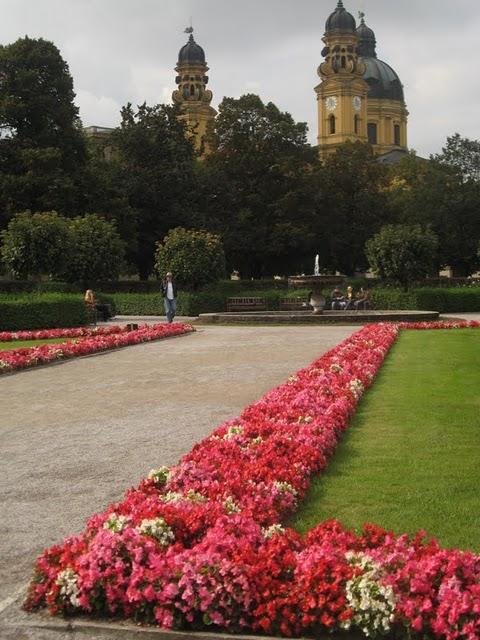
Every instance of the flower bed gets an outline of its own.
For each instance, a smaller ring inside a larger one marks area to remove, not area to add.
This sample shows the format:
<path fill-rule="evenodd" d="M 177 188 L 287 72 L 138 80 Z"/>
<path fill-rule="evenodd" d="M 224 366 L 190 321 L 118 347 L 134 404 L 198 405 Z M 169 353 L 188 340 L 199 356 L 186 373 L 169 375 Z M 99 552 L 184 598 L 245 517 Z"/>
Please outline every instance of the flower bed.
<path fill-rule="evenodd" d="M 320 524 L 304 538 L 281 524 L 304 496 L 312 475 L 322 473 L 362 394 L 371 383 L 400 329 L 396 324 L 380 324 L 365 327 L 243 411 L 238 419 L 227 421 L 195 447 L 175 467 L 155 470 L 121 501 L 89 519 L 85 531 L 44 552 L 38 560 L 25 607 L 30 610 L 46 605 L 52 613 L 77 612 L 127 617 L 172 628 L 197 628 L 208 625 L 232 631 L 245 630 L 285 635 L 315 635 L 327 631 L 355 629 L 370 637 L 391 632 L 403 637 L 478 639 L 480 632 L 480 556 L 467 552 L 443 549 L 423 536 L 397 536 L 368 524 L 360 535 L 346 530 L 335 520 Z"/>
<path fill-rule="evenodd" d="M 101 327 L 90 329 L 85 328 L 55 329 L 36 331 L 0 332 L 0 341 L 30 340 L 54 338 L 70 338 L 71 341 L 7 350 L 0 352 L 0 374 L 12 371 L 79 356 L 93 354 L 97 352 L 183 334 L 194 330 L 191 325 L 178 323 L 170 324 L 144 325 L 135 330 L 131 330 L 126 326 Z"/>

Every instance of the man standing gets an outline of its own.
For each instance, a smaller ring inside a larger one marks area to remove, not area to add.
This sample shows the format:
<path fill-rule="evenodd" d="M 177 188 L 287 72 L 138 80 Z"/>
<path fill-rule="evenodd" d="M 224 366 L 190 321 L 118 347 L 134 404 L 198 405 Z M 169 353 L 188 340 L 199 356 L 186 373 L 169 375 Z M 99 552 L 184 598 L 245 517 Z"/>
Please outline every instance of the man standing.
<path fill-rule="evenodd" d="M 164 300 L 165 311 L 168 323 L 172 323 L 175 316 L 176 310 L 176 304 L 177 288 L 176 284 L 173 280 L 171 271 L 167 272 L 164 280 L 162 280 L 161 289 Z"/>

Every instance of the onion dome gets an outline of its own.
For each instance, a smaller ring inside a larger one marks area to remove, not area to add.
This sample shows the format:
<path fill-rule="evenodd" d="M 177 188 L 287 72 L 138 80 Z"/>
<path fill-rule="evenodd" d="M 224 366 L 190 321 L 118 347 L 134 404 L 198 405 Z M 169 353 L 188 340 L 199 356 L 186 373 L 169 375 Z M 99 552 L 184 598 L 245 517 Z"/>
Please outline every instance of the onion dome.
<path fill-rule="evenodd" d="M 357 51 L 359 56 L 376 57 L 376 39 L 374 31 L 366 25 L 363 13 L 360 12 L 361 22 L 356 31 L 359 40 L 358 41 Z"/>
<path fill-rule="evenodd" d="M 178 64 L 205 64 L 205 54 L 203 48 L 196 43 L 193 37 L 192 29 L 191 28 L 186 31 L 190 33 L 188 42 L 180 49 L 178 57 Z"/>
<path fill-rule="evenodd" d="M 326 33 L 335 32 L 349 32 L 354 33 L 356 29 L 356 23 L 354 18 L 351 14 L 347 12 L 343 5 L 343 0 L 339 0 L 335 10 L 328 18 L 326 22 L 325 29 Z"/>

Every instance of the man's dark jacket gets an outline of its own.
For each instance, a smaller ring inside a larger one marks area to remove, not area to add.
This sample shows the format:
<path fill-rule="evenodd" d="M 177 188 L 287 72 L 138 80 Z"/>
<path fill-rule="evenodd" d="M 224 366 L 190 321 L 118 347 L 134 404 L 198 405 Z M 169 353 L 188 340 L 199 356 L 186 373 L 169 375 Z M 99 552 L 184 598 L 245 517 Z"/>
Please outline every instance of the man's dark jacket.
<path fill-rule="evenodd" d="M 162 296 L 165 298 L 167 295 L 167 288 L 168 282 L 165 278 L 161 283 L 161 288 Z M 172 279 L 173 294 L 174 298 L 176 298 L 178 289 L 177 288 L 176 282 Z"/>

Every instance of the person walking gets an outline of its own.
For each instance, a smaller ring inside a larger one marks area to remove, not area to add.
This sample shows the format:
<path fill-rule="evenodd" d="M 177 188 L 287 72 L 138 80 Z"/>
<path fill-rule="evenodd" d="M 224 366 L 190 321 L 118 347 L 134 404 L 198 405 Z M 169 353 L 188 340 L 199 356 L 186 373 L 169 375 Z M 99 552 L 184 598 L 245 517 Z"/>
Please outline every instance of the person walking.
<path fill-rule="evenodd" d="M 176 307 L 177 287 L 171 272 L 167 272 L 164 280 L 162 280 L 161 287 L 162 294 L 164 299 L 164 303 L 165 311 L 168 323 L 172 323 L 176 313 Z"/>

